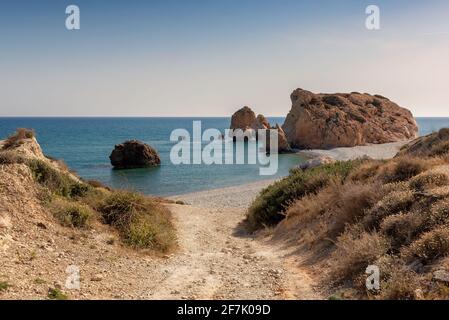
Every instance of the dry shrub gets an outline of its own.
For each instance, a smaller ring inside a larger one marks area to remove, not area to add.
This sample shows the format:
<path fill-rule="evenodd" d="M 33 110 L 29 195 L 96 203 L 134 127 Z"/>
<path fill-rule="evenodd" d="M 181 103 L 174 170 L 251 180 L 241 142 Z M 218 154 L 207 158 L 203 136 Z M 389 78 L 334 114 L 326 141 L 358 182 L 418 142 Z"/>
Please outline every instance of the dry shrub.
<path fill-rule="evenodd" d="M 11 151 L 7 150 L 9 151 L 0 151 L 0 165 L 5 165 L 21 163 L 25 163 L 25 159 L 17 155 L 15 152 Z"/>
<path fill-rule="evenodd" d="M 405 247 L 402 251 L 403 256 L 407 261 L 411 261 L 414 259 L 418 259 L 425 263 L 429 263 L 439 258 L 444 257 L 449 254 L 449 226 L 442 226 L 425 233 L 417 240 L 410 245 L 409 247 Z"/>
<path fill-rule="evenodd" d="M 379 169 L 382 166 L 383 162 L 379 161 L 370 161 L 368 162 L 362 163 L 361 165 L 357 167 L 354 171 L 349 174 L 348 179 L 349 181 L 360 182 L 364 182 L 370 180 L 372 180 L 378 173 Z"/>
<path fill-rule="evenodd" d="M 399 265 L 396 265 L 395 269 L 391 271 L 389 277 L 385 282 L 381 283 L 381 288 L 380 295 L 376 298 L 383 300 L 416 300 L 416 291 L 419 287 L 418 275 L 414 272 L 406 268 Z"/>
<path fill-rule="evenodd" d="M 77 203 L 70 203 L 57 201 L 54 203 L 53 214 L 63 226 L 79 228 L 86 228 L 89 224 L 89 222 L 93 215 L 91 208 L 83 204 Z"/>
<path fill-rule="evenodd" d="M 393 160 L 389 162 L 382 167 L 378 178 L 382 180 L 384 183 L 388 183 L 406 181 L 415 176 L 423 172 L 429 168 L 429 162 L 424 159 L 404 156 Z"/>
<path fill-rule="evenodd" d="M 152 249 L 162 251 L 167 251 L 175 245 L 175 234 L 174 227 L 171 222 L 171 218 L 170 213 L 167 208 L 160 203 L 155 203 L 150 199 L 138 193 L 123 191 L 118 191 L 112 193 L 103 200 L 98 209 L 101 213 L 105 222 L 117 228 L 121 234 L 125 242 L 132 247 L 144 249 Z"/>
<path fill-rule="evenodd" d="M 281 180 L 276 182 L 263 190 L 253 202 L 247 212 L 247 226 L 252 231 L 268 226 L 275 225 L 285 218 L 284 212 L 291 204 L 305 196 L 311 194 L 315 194 L 320 190 L 325 187 L 333 180 L 344 180 L 353 169 L 360 164 L 360 161 L 347 161 L 324 165 L 319 167 L 304 171 L 300 169 L 295 169 L 291 171 L 289 176 Z"/>
<path fill-rule="evenodd" d="M 35 137 L 35 133 L 34 130 L 30 129 L 22 128 L 18 128 L 15 133 L 7 138 L 3 146 L 3 150 L 6 150 L 17 147 L 23 140 L 28 139 Z"/>
<path fill-rule="evenodd" d="M 380 226 L 380 231 L 386 236 L 390 239 L 391 245 L 397 251 L 401 246 L 410 244 L 417 236 L 425 230 L 425 220 L 424 216 L 418 213 L 414 212 L 408 213 L 402 213 L 386 217 L 382 222 Z"/>
<path fill-rule="evenodd" d="M 284 225 L 289 223 L 289 220 L 296 224 L 300 224 L 302 228 L 311 231 L 307 243 L 313 243 L 327 238 L 334 239 L 344 231 L 346 225 L 354 223 L 364 216 L 366 210 L 376 203 L 381 194 L 377 185 L 373 184 L 356 184 L 351 182 L 343 185 L 340 183 L 334 182 L 315 195 L 310 195 L 305 197 L 291 205 L 286 212 L 287 216 L 287 220 Z"/>
<path fill-rule="evenodd" d="M 431 206 L 429 217 L 429 221 L 432 226 L 447 225 L 448 225 L 449 219 L 449 198 L 448 198 L 441 200 Z"/>
<path fill-rule="evenodd" d="M 331 259 L 332 263 L 331 268 L 331 278 L 337 282 L 341 282 L 345 280 L 354 280 L 364 272 L 368 265 L 372 264 L 387 252 L 389 248 L 389 241 L 378 233 L 369 233 L 362 231 L 363 227 L 359 225 L 354 225 L 347 229 L 337 240 L 336 245 L 336 249 L 332 254 Z"/>
<path fill-rule="evenodd" d="M 449 184 L 449 170 L 445 167 L 441 168 L 438 168 L 430 170 L 419 175 L 410 180 L 410 187 L 416 190 L 420 191 L 424 191 L 427 189 L 438 187 L 445 186 Z"/>
<path fill-rule="evenodd" d="M 396 214 L 402 212 L 407 212 L 411 207 L 414 203 L 415 199 L 414 194 L 410 189 L 406 191 L 398 191 L 389 193 L 373 206 L 367 213 L 363 221 L 366 228 L 370 229 L 377 228 L 385 217 Z"/>
<path fill-rule="evenodd" d="M 432 156 L 441 156 L 445 155 L 449 153 L 449 141 L 444 141 L 442 142 L 437 144 L 431 147 L 430 154 Z"/>

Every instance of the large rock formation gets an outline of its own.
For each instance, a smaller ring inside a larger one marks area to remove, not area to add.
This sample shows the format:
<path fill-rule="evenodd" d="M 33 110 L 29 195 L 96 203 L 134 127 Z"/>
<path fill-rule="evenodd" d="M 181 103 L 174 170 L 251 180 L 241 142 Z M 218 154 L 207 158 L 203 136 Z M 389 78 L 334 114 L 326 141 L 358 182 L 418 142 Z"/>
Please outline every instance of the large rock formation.
<path fill-rule="evenodd" d="M 247 106 L 245 106 L 237 111 L 232 115 L 230 129 L 239 129 L 244 130 L 251 129 L 253 125 L 256 121 L 256 116 L 254 112 Z"/>
<path fill-rule="evenodd" d="M 357 93 L 345 94 L 338 93 L 334 94 L 317 94 L 297 88 L 291 95 L 292 107 L 285 121 L 283 128 L 291 146 L 298 148 L 325 149 L 337 147 L 350 147 L 359 145 L 387 143 L 412 139 L 417 137 L 418 127 L 410 111 L 381 96 Z"/>
<path fill-rule="evenodd" d="M 139 168 L 156 166 L 160 165 L 161 161 L 159 156 L 156 150 L 150 146 L 142 142 L 135 140 L 131 140 L 115 146 L 115 147 L 110 156 L 111 163 L 115 169 L 122 169 Z"/>

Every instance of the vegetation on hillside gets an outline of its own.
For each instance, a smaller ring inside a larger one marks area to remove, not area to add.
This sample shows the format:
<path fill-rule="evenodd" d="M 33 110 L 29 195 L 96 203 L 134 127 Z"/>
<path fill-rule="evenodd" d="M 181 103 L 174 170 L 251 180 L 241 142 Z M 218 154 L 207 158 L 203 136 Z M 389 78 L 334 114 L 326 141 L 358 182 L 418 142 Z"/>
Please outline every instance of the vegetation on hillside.
<path fill-rule="evenodd" d="M 284 237 L 292 237 L 311 254 L 314 261 L 321 262 L 326 273 L 325 282 L 330 285 L 329 291 L 350 292 L 349 298 L 397 299 L 447 299 L 449 291 L 449 283 L 434 277 L 434 271 L 449 275 L 449 154 L 445 148 L 449 140 L 449 131 L 445 130 L 423 138 L 403 148 L 397 157 L 388 161 L 362 160 L 335 164 L 303 172 L 293 171 L 290 176 L 264 190 L 249 209 L 248 216 L 251 229 L 278 222 L 274 232 Z M 381 273 L 381 290 L 369 291 L 365 285 L 366 276 L 365 271 L 370 264 L 378 266 Z"/>
<path fill-rule="evenodd" d="M 135 192 L 117 190 L 113 190 L 96 181 L 84 182 L 73 174 L 63 162 L 52 159 L 26 158 L 15 153 L 14 148 L 23 144 L 25 140 L 34 137 L 34 131 L 27 129 L 18 129 L 15 135 L 9 137 L 0 152 L 0 165 L 25 164 L 29 169 L 40 190 L 39 197 L 43 205 L 50 209 L 57 221 L 62 225 L 66 227 L 85 229 L 96 223 L 106 223 L 117 229 L 125 244 L 137 249 L 147 249 L 161 252 L 165 252 L 173 248 L 176 242 L 175 232 L 170 213 L 161 199 L 148 197 Z"/>

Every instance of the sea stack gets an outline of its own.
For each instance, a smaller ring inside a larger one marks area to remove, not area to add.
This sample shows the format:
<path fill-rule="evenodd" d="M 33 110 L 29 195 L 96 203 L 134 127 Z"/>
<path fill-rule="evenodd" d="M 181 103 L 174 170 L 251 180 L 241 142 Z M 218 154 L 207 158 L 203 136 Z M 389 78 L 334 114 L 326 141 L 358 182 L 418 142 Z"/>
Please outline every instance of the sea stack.
<path fill-rule="evenodd" d="M 149 145 L 137 140 L 130 140 L 132 141 L 127 141 L 121 144 L 116 145 L 109 158 L 114 169 L 122 169 L 141 168 L 159 166 L 161 162 L 160 158 L 156 150 Z"/>
<path fill-rule="evenodd" d="M 260 114 L 256 117 L 254 112 L 249 107 L 245 106 L 233 114 L 231 121 L 230 129 L 234 130 L 238 129 L 242 130 L 243 134 L 242 136 L 236 133 L 233 134 L 234 140 L 242 140 L 246 137 L 258 139 L 258 130 L 267 130 L 266 135 L 266 141 L 267 151 L 270 152 L 270 130 L 275 130 L 278 134 L 278 153 L 287 153 L 292 151 L 287 139 L 286 135 L 282 128 L 277 124 L 272 128 L 269 122 L 264 115 Z"/>
<path fill-rule="evenodd" d="M 338 147 L 350 147 L 369 144 L 378 144 L 408 140 L 418 137 L 418 126 L 411 112 L 382 96 L 356 93 L 317 94 L 301 89 L 296 89 L 291 95 L 292 107 L 286 118 L 283 129 L 291 146 L 302 149 L 328 149 Z"/>
<path fill-rule="evenodd" d="M 235 112 L 232 116 L 231 121 L 230 129 L 237 130 L 235 129 L 240 129 L 244 131 L 252 128 L 253 122 L 254 124 L 256 120 L 256 116 L 255 114 L 250 107 L 246 106 L 244 106 L 244 107 Z"/>

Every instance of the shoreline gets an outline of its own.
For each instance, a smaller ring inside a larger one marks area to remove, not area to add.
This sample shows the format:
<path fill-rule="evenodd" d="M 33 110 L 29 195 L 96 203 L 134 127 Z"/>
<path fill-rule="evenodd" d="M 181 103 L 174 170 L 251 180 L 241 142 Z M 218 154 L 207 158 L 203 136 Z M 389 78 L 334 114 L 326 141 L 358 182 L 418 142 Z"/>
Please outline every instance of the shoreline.
<path fill-rule="evenodd" d="M 366 156 L 376 160 L 390 159 L 394 157 L 399 151 L 403 146 L 412 141 L 411 139 L 407 141 L 403 141 L 381 144 L 372 144 L 363 146 L 347 147 L 340 147 L 327 150 L 321 149 L 317 149 L 301 150 L 297 152 L 299 154 L 312 157 L 313 158 L 323 156 L 328 156 L 338 161 L 343 161 L 352 160 Z"/>
<path fill-rule="evenodd" d="M 278 180 L 282 179 L 282 177 L 276 177 L 278 178 L 268 179 L 225 187 L 205 190 L 170 196 L 166 198 L 175 201 L 182 201 L 189 205 L 206 208 L 214 207 L 217 208 L 247 208 L 262 190 Z M 328 156 L 333 158 L 338 161 L 343 161 L 352 160 L 366 156 L 379 160 L 384 159 L 390 159 L 394 157 L 403 145 L 407 144 L 410 141 L 392 142 L 391 143 L 361 146 L 336 148 L 327 150 L 320 150 L 316 149 L 310 150 L 301 150 L 295 153 L 311 159 L 322 156 Z"/>

